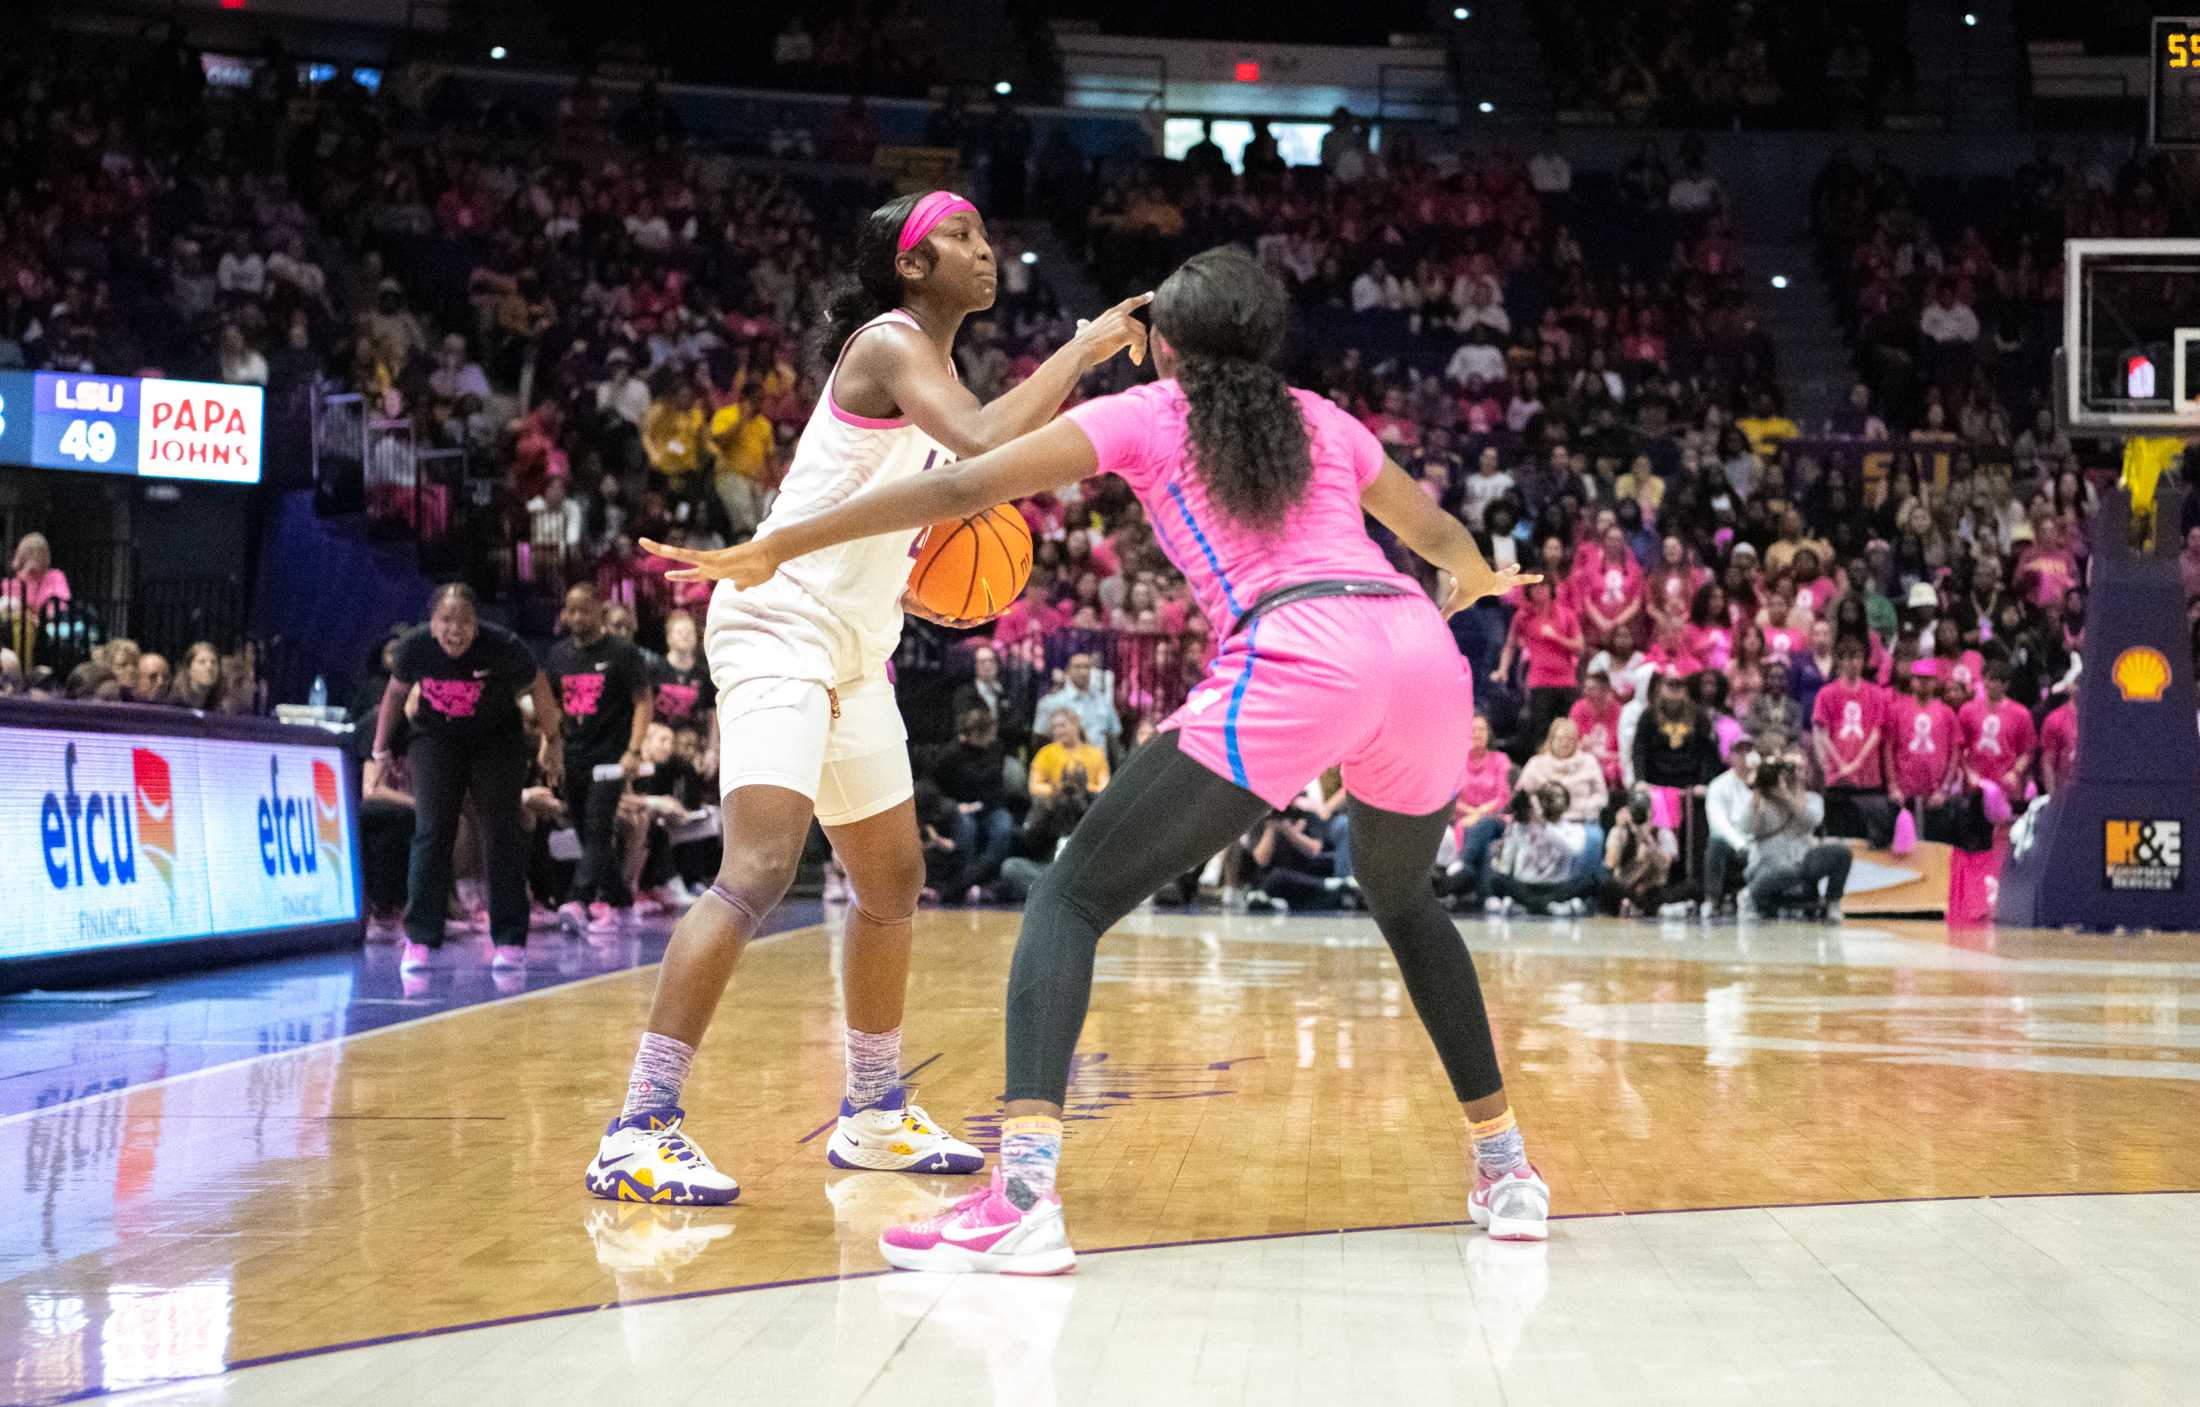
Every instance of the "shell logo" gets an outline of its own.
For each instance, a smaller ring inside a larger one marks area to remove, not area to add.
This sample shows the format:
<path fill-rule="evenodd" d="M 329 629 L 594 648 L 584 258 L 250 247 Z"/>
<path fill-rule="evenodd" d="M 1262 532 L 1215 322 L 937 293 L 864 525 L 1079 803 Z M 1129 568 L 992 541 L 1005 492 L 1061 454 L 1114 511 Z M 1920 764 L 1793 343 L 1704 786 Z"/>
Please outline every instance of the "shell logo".
<path fill-rule="evenodd" d="M 2171 669 L 2168 661 L 2162 653 L 2150 647 L 2127 648 L 2116 658 L 2111 671 L 2111 678 L 2124 701 L 2153 702 L 2162 700 L 2171 679 Z"/>

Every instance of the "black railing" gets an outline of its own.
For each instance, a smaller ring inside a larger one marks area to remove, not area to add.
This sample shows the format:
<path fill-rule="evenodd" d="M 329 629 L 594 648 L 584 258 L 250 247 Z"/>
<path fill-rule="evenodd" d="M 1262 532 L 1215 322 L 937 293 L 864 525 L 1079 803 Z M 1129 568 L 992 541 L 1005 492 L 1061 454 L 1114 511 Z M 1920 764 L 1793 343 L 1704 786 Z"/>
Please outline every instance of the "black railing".
<path fill-rule="evenodd" d="M 1001 659 L 1003 694 L 1023 713 L 1012 721 L 1011 735 L 1035 724 L 1043 735 L 1046 721 L 1029 715 L 1040 699 L 1062 684 L 1073 655 L 1090 655 L 1103 686 L 1111 691 L 1127 738 L 1142 719 L 1162 720 L 1181 706 L 1205 674 L 1207 639 L 1128 631 L 1058 627 L 1012 643 L 911 625 L 895 658 L 897 688 L 913 738 L 920 742 L 942 742 L 953 735 L 952 700 L 956 691 L 974 678 L 974 656 L 980 646 L 994 649 Z"/>
<path fill-rule="evenodd" d="M 66 601 L 49 601 L 34 618 L 10 619 L 0 633 L 19 656 L 26 671 L 45 666 L 60 678 L 90 660 L 98 647 L 112 639 L 127 638 L 178 663 L 190 645 L 203 639 L 226 651 L 237 648 L 246 638 L 243 587 L 235 577 L 195 577 L 150 581 L 126 598 L 80 593 Z"/>

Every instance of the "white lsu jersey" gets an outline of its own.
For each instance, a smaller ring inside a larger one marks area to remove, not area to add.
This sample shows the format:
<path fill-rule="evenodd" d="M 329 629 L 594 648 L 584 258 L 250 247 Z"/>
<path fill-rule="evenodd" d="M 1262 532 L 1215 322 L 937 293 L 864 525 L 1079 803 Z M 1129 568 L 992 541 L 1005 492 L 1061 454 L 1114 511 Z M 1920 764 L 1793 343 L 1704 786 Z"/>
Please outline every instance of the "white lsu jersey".
<path fill-rule="evenodd" d="M 882 535 L 846 543 L 786 561 L 772 581 L 747 593 L 721 582 L 711 600 L 711 630 L 753 628 L 784 638 L 789 613 L 817 629 L 834 656 L 824 683 L 833 684 L 878 670 L 896 649 L 902 626 L 900 602 L 907 585 L 917 533 Z M 760 537 L 823 512 L 872 487 L 889 484 L 952 461 L 956 457 L 908 419 L 872 419 L 848 413 L 836 404 L 837 359 L 797 444 L 792 464 L 758 533 Z M 812 673 L 790 660 L 783 671 L 744 649 L 741 672 Z M 889 321 L 918 326 L 909 314 L 896 309 L 863 325 L 849 340 Z"/>

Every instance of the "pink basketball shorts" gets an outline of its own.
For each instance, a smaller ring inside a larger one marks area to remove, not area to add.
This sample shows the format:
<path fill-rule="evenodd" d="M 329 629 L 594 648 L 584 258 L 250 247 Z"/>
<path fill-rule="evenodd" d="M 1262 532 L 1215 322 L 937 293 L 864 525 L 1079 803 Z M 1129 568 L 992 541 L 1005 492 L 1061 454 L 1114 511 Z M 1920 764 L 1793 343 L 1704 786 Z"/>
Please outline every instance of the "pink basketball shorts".
<path fill-rule="evenodd" d="M 1284 605 L 1260 617 L 1230 639 L 1183 706 L 1162 727 L 1177 732 L 1180 751 L 1280 809 L 1330 766 L 1341 764 L 1347 790 L 1365 805 L 1416 817 L 1449 805 L 1463 785 L 1474 705 L 1470 670 L 1433 603 L 1416 594 L 1387 597 L 1323 597 Z"/>

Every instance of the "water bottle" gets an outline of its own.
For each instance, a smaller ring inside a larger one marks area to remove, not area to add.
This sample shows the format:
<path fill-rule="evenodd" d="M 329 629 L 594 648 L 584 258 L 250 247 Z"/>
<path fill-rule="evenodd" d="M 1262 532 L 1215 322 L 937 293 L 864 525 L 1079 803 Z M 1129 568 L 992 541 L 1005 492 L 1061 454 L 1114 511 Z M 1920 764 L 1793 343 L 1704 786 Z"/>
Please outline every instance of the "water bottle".
<path fill-rule="evenodd" d="M 316 709 L 324 708 L 327 704 L 327 686 L 325 676 L 316 674 L 309 693 L 309 705 Z"/>

